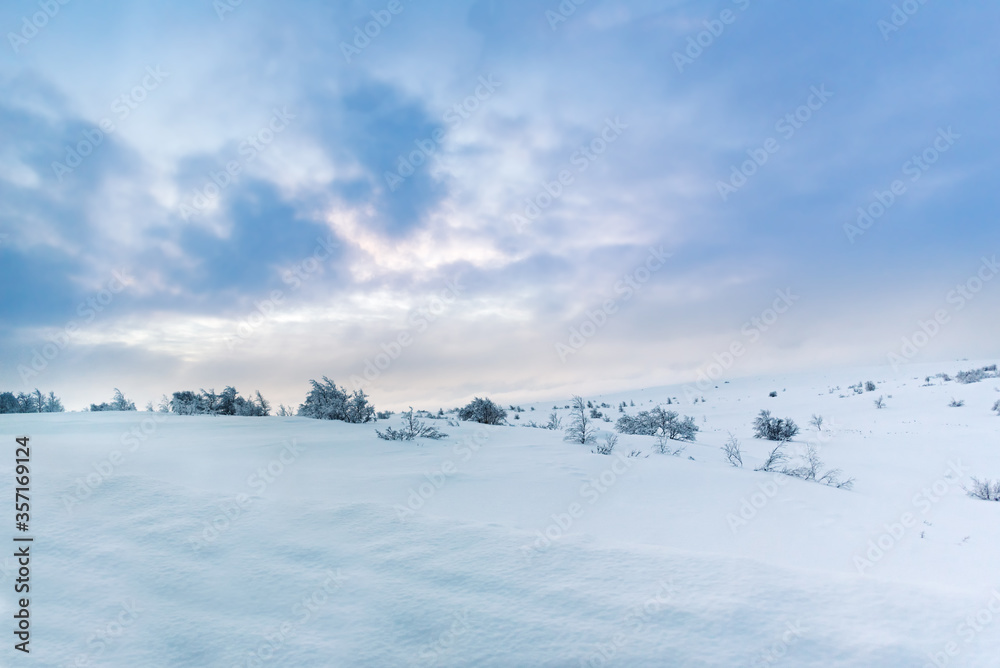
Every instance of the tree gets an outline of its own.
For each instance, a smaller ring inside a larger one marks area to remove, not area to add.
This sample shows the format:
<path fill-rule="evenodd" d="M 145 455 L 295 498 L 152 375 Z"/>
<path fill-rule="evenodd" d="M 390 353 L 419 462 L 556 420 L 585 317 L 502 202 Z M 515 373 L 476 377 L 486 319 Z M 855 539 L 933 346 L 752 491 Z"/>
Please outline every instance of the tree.
<path fill-rule="evenodd" d="M 314 380 L 310 381 L 312 388 L 307 396 L 305 402 L 298 408 L 298 415 L 317 419 L 340 420 L 353 423 L 364 423 L 374 420 L 376 415 L 375 408 L 369 403 L 367 395 L 361 390 L 356 390 L 349 396 L 346 390 L 339 387 L 325 375 L 321 382 Z"/>
<path fill-rule="evenodd" d="M 304 403 L 299 407 L 298 415 L 317 419 L 338 420 L 344 420 L 346 416 L 346 409 L 348 397 L 345 391 L 337 387 L 335 383 L 324 375 L 322 381 L 310 380 L 312 388 L 308 394 Z"/>
<path fill-rule="evenodd" d="M 586 404 L 582 398 L 578 396 L 574 396 L 572 400 L 570 416 L 570 424 L 565 433 L 565 440 L 571 442 L 587 445 L 593 443 L 598 430 L 593 424 L 592 418 L 590 418 Z"/>
<path fill-rule="evenodd" d="M 112 410 L 123 411 L 135 411 L 137 410 L 134 402 L 127 400 L 123 394 L 118 388 L 114 388 L 114 395 L 111 404 L 112 406 Z"/>
<path fill-rule="evenodd" d="M 0 393 L 0 414 L 18 413 L 20 406 L 16 396 L 10 392 Z"/>
<path fill-rule="evenodd" d="M 505 410 L 488 398 L 481 398 L 477 397 L 471 402 L 459 410 L 458 415 L 459 420 L 470 421 L 492 425 L 500 425 L 504 423 L 507 414 Z"/>
<path fill-rule="evenodd" d="M 198 411 L 198 396 L 192 391 L 173 392 L 171 401 L 169 402 L 171 411 L 176 414 L 183 415 L 195 415 Z"/>
<path fill-rule="evenodd" d="M 375 408 L 368 402 L 368 398 L 363 390 L 359 389 L 354 391 L 347 403 L 345 411 L 345 421 L 351 423 L 366 423 L 375 419 Z"/>

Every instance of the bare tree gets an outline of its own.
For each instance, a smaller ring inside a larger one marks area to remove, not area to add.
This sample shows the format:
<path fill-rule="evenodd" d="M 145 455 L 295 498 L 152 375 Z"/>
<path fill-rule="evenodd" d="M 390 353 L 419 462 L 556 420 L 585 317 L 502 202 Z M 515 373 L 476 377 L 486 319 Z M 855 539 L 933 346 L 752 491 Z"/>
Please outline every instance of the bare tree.
<path fill-rule="evenodd" d="M 565 431 L 565 440 L 586 445 L 593 443 L 598 430 L 593 424 L 593 420 L 589 415 L 586 404 L 582 398 L 578 396 L 574 396 L 572 400 L 570 418 L 570 425 Z"/>

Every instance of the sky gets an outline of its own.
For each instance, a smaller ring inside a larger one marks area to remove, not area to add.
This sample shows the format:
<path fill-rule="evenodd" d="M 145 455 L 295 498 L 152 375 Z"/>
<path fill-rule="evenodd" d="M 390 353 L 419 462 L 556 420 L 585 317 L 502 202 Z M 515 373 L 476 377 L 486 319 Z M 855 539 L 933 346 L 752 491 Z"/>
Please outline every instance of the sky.
<path fill-rule="evenodd" d="M 148 1 L 12 0 L 0 6 L 0 350 L 0 389 L 56 391 L 70 410 L 109 400 L 116 386 L 140 404 L 180 390 L 236 388 L 293 406 L 304 400 L 309 379 L 327 376 L 347 389 L 364 389 L 379 408 L 454 406 L 476 396 L 528 401 L 649 386 L 860 365 L 905 374 L 908 363 L 996 356 L 1000 287 L 997 170 L 1000 49 L 995 38 L 1000 6 L 990 2 L 853 1 L 802 3 L 573 0 L 541 2 L 372 0 L 367 2 Z"/>

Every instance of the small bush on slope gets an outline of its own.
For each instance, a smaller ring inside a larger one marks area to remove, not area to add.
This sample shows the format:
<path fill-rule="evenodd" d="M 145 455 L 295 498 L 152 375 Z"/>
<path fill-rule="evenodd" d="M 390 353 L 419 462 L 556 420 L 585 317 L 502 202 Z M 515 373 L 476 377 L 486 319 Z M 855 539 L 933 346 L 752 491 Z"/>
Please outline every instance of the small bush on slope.
<path fill-rule="evenodd" d="M 650 411 L 642 411 L 635 416 L 624 415 L 617 421 L 615 429 L 621 433 L 636 435 L 656 435 L 659 430 L 670 439 L 677 440 L 694 441 L 699 428 L 695 423 L 693 417 L 685 416 L 682 420 L 677 412 L 667 411 L 658 406 Z"/>
<path fill-rule="evenodd" d="M 390 427 L 383 432 L 376 429 L 376 433 L 379 438 L 385 440 L 402 440 L 409 441 L 419 438 L 427 438 L 436 440 L 446 438 L 447 434 L 440 432 L 437 428 L 426 425 L 415 418 L 413 409 L 411 406 L 409 411 L 402 414 L 402 428 L 398 430 Z"/>
<path fill-rule="evenodd" d="M 782 442 L 790 440 L 799 433 L 799 427 L 789 418 L 781 419 L 771 417 L 770 411 L 762 410 L 753 423 L 754 431 L 754 437 L 769 440 Z"/>
<path fill-rule="evenodd" d="M 489 399 L 476 397 L 473 401 L 458 410 L 458 417 L 460 420 L 469 421 L 492 425 L 500 425 L 504 423 L 507 415 L 506 411 Z"/>
<path fill-rule="evenodd" d="M 972 480 L 972 487 L 966 489 L 969 496 L 983 500 L 994 501 L 1000 502 L 1000 480 L 994 481 L 987 479 L 980 480 L 974 477 Z"/>

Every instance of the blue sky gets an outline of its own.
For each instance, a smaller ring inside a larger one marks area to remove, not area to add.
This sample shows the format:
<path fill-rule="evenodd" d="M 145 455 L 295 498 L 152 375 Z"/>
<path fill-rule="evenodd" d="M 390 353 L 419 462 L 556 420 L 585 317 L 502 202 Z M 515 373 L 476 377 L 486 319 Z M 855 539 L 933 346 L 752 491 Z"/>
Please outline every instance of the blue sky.
<path fill-rule="evenodd" d="M 937 312 L 944 320 L 906 361 L 995 356 L 999 287 L 986 263 L 1000 250 L 997 216 L 998 64 L 996 3 L 887 2 L 771 3 L 758 2 L 428 2 L 184 2 L 15 2 L 0 7 L 0 286 L 0 388 L 55 390 L 72 409 L 109 398 L 114 386 L 143 403 L 173 390 L 235 386 L 287 403 L 302 401 L 309 378 L 328 375 L 342 386 L 363 386 L 380 406 L 453 405 L 475 394 L 526 399 L 690 381 L 737 343 L 745 347 L 725 370 L 726 377 L 854 364 L 886 364 Z M 795 296 L 765 329 L 752 319 L 769 321 L 778 290 Z M 865 228 L 857 226 L 859 206 L 875 214 Z"/>

